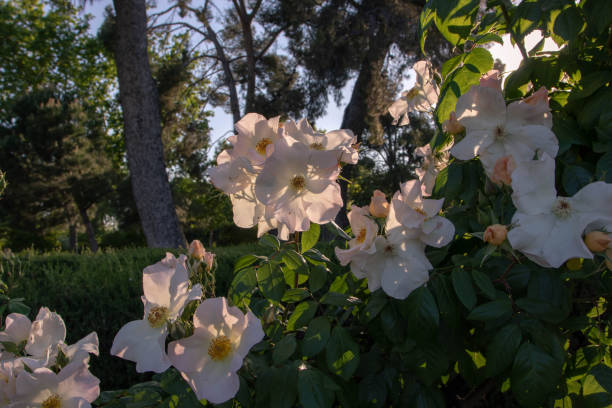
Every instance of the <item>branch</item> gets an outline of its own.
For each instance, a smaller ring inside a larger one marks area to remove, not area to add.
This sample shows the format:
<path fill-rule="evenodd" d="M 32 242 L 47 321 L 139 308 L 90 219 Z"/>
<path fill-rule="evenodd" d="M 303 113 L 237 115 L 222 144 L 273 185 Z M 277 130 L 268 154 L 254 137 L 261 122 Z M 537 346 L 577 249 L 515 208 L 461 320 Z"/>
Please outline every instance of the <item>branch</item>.
<path fill-rule="evenodd" d="M 522 42 L 518 40 L 516 35 L 512 27 L 510 17 L 507 9 L 504 3 L 502 1 L 500 5 L 508 30 L 512 38 L 517 45 L 524 59 L 529 59 L 529 56 Z"/>

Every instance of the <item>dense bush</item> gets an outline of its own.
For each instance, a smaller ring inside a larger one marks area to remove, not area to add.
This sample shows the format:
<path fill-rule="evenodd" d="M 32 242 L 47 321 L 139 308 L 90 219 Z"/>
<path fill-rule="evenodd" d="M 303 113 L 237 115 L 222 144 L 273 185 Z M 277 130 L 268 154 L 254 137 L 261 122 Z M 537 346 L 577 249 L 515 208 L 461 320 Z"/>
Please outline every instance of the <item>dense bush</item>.
<path fill-rule="evenodd" d="M 102 253 L 81 255 L 68 253 L 25 254 L 3 258 L 1 262 L 0 278 L 8 287 L 8 295 L 12 298 L 24 298 L 24 302 L 32 308 L 29 317 L 34 318 L 40 306 L 46 306 L 62 316 L 68 329 L 68 344 L 73 343 L 94 330 L 98 333 L 100 344 L 100 356 L 92 359 L 92 370 L 101 380 L 101 388 L 107 390 L 127 387 L 136 382 L 150 378 L 150 376 L 134 373 L 133 363 L 111 356 L 109 352 L 115 334 L 124 323 L 142 317 L 142 269 L 162 259 L 166 251 L 162 249 L 135 248 Z M 246 252 L 254 252 L 255 245 L 243 245 L 214 249 L 217 256 L 217 288 L 220 293 L 226 293 L 232 276 L 234 262 Z"/>

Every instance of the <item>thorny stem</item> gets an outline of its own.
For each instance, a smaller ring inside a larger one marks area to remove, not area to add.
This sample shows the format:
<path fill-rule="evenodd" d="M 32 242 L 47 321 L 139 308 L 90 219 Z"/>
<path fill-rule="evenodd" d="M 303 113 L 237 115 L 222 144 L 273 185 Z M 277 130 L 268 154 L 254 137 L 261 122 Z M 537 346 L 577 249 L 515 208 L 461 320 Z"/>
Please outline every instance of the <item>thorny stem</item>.
<path fill-rule="evenodd" d="M 506 22 L 507 28 L 512 38 L 517 45 L 524 59 L 528 59 L 529 57 L 527 52 L 522 41 L 519 41 L 514 31 L 511 26 L 511 20 L 508 11 L 506 7 L 502 2 L 500 6 Z"/>

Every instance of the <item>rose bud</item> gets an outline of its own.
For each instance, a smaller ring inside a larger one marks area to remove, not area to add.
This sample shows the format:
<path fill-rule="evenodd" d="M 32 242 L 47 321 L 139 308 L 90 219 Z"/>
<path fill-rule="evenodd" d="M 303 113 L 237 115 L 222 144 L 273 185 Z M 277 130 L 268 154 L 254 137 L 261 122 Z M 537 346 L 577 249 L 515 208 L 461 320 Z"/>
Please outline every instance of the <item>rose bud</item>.
<path fill-rule="evenodd" d="M 511 155 L 499 158 L 494 167 L 493 171 L 490 177 L 492 181 L 498 185 L 504 184 L 510 186 L 512 182 L 511 174 L 516 168 L 516 163 Z"/>
<path fill-rule="evenodd" d="M 369 207 L 370 214 L 375 217 L 386 217 L 389 212 L 389 204 L 386 199 L 385 194 L 379 190 L 374 190 Z"/>
<path fill-rule="evenodd" d="M 609 246 L 612 241 L 608 234 L 601 231 L 593 231 L 586 234 L 584 241 L 586 245 L 591 252 L 602 252 L 606 250 Z"/>
<path fill-rule="evenodd" d="M 483 240 L 488 243 L 497 246 L 501 245 L 505 241 L 508 231 L 505 225 L 495 224 L 487 227 L 484 233 Z"/>
<path fill-rule="evenodd" d="M 205 255 L 206 252 L 200 240 L 193 240 L 190 245 L 189 248 L 189 255 L 194 258 L 198 260 L 202 260 Z"/>

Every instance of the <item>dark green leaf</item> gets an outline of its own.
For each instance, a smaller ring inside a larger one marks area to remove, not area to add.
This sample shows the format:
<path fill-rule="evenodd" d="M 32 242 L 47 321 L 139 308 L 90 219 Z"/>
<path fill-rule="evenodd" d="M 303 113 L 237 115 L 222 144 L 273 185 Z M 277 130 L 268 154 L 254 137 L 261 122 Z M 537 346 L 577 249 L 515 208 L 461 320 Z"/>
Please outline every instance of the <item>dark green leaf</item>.
<path fill-rule="evenodd" d="M 496 292 L 494 287 L 491 281 L 488 276 L 484 273 L 478 270 L 472 270 L 472 278 L 476 284 L 488 298 L 492 300 L 496 299 Z"/>
<path fill-rule="evenodd" d="M 580 166 L 574 165 L 570 165 L 565 168 L 562 179 L 563 186 L 567 194 L 571 196 L 575 194 L 579 190 L 590 182 L 592 176 L 590 172 L 584 168 Z"/>
<path fill-rule="evenodd" d="M 330 382 L 330 379 L 318 370 L 311 368 L 298 371 L 298 386 L 299 400 L 304 408 L 331 408 L 334 401 L 334 384 Z"/>
<path fill-rule="evenodd" d="M 241 270 L 236 274 L 230 286 L 229 293 L 229 297 L 234 305 L 241 307 L 248 307 L 253 289 L 256 287 L 257 283 L 256 273 L 254 268 L 250 267 Z"/>
<path fill-rule="evenodd" d="M 609 367 L 603 364 L 599 364 L 591 369 L 590 372 L 595 378 L 602 388 L 603 387 L 608 393 L 612 393 L 612 368 Z"/>
<path fill-rule="evenodd" d="M 301 345 L 302 354 L 307 357 L 313 357 L 323 350 L 327 344 L 330 334 L 331 326 L 327 317 L 325 316 L 319 316 L 311 321 L 306 331 L 303 339 Z"/>
<path fill-rule="evenodd" d="M 342 293 L 332 292 L 331 291 L 322 296 L 320 303 L 327 304 L 337 306 L 352 306 L 357 304 L 361 302 L 359 298 Z"/>
<path fill-rule="evenodd" d="M 512 305 L 509 299 L 503 299 L 482 304 L 472 310 L 469 314 L 467 318 L 471 320 L 490 321 L 497 320 L 501 322 L 509 318 L 512 314 Z"/>
<path fill-rule="evenodd" d="M 411 323 L 408 328 L 416 338 L 421 338 L 425 339 L 429 337 L 433 336 L 439 324 L 439 313 L 437 305 L 433 296 L 427 287 L 423 286 L 413 291 L 402 304 L 401 308 L 403 316 Z"/>
<path fill-rule="evenodd" d="M 539 347 L 530 343 L 524 343 L 519 349 L 514 361 L 511 377 L 511 386 L 512 392 L 520 404 L 527 407 L 535 407 L 540 406 L 554 389 L 561 375 L 561 371 L 559 366 L 552 357 Z"/>
<path fill-rule="evenodd" d="M 259 240 L 259 244 L 263 246 L 269 247 L 276 251 L 280 251 L 280 242 L 277 237 L 269 234 L 264 234 Z"/>
<path fill-rule="evenodd" d="M 384 377 L 377 374 L 372 373 L 368 375 L 360 382 L 358 387 L 359 391 L 359 401 L 369 407 L 384 407 L 387 399 L 387 388 Z"/>
<path fill-rule="evenodd" d="M 310 296 L 310 294 L 308 290 L 304 288 L 291 288 L 286 291 L 282 296 L 282 302 L 295 303 L 300 301 Z"/>
<path fill-rule="evenodd" d="M 567 42 L 568 41 L 575 39 L 582 30 L 584 26 L 584 20 L 577 7 L 570 5 L 562 10 L 554 16 L 553 25 L 553 32 Z"/>
<path fill-rule="evenodd" d="M 286 365 L 280 368 L 273 368 L 273 372 L 270 378 L 271 380 L 269 385 L 270 393 L 270 408 L 290 408 L 294 406 L 298 391 L 298 368 L 294 365 Z"/>
<path fill-rule="evenodd" d="M 451 276 L 453 284 L 454 289 L 456 294 L 459 299 L 468 310 L 471 310 L 475 306 L 477 301 L 476 296 L 469 273 L 465 270 L 461 268 L 455 268 L 452 272 Z"/>
<path fill-rule="evenodd" d="M 317 306 L 316 302 L 310 301 L 306 301 L 298 304 L 288 320 L 287 330 L 294 330 L 308 325 L 310 321 L 314 316 L 316 312 Z"/>
<path fill-rule="evenodd" d="M 266 263 L 257 270 L 257 279 L 260 289 L 265 297 L 268 299 L 276 301 L 280 301 L 284 294 L 286 286 L 284 276 L 279 266 L 275 264 Z"/>
<path fill-rule="evenodd" d="M 363 321 L 367 323 L 376 317 L 381 311 L 388 302 L 388 298 L 385 293 L 381 290 L 377 290 L 370 296 L 364 308 L 362 308 L 362 312 L 361 314 Z"/>
<path fill-rule="evenodd" d="M 234 267 L 234 272 L 236 272 L 249 266 L 256 262 L 258 258 L 254 255 L 249 254 L 239 258 Z"/>
<path fill-rule="evenodd" d="M 316 265 L 310 269 L 309 288 L 313 293 L 321 289 L 325 285 L 329 271 L 327 268 L 321 265 Z"/>
<path fill-rule="evenodd" d="M 522 334 L 520 328 L 514 324 L 508 324 L 497 332 L 487 347 L 487 353 L 486 370 L 487 376 L 493 377 L 500 374 L 511 366 L 522 340 Z"/>
<path fill-rule="evenodd" d="M 434 4 L 435 13 L 434 20 L 436 26 L 442 35 L 453 45 L 457 45 L 462 44 L 469 35 L 479 8 L 479 0 L 461 0 L 451 1 L 437 0 Z"/>
<path fill-rule="evenodd" d="M 286 335 L 276 344 L 274 348 L 272 357 L 275 364 L 281 364 L 293 355 L 297 346 L 295 335 L 291 334 Z"/>
<path fill-rule="evenodd" d="M 352 338 L 349 332 L 342 327 L 337 326 L 333 329 L 327 345 L 325 355 L 328 369 L 335 374 L 341 376 L 344 380 L 348 381 L 359 365 L 359 347 Z"/>

